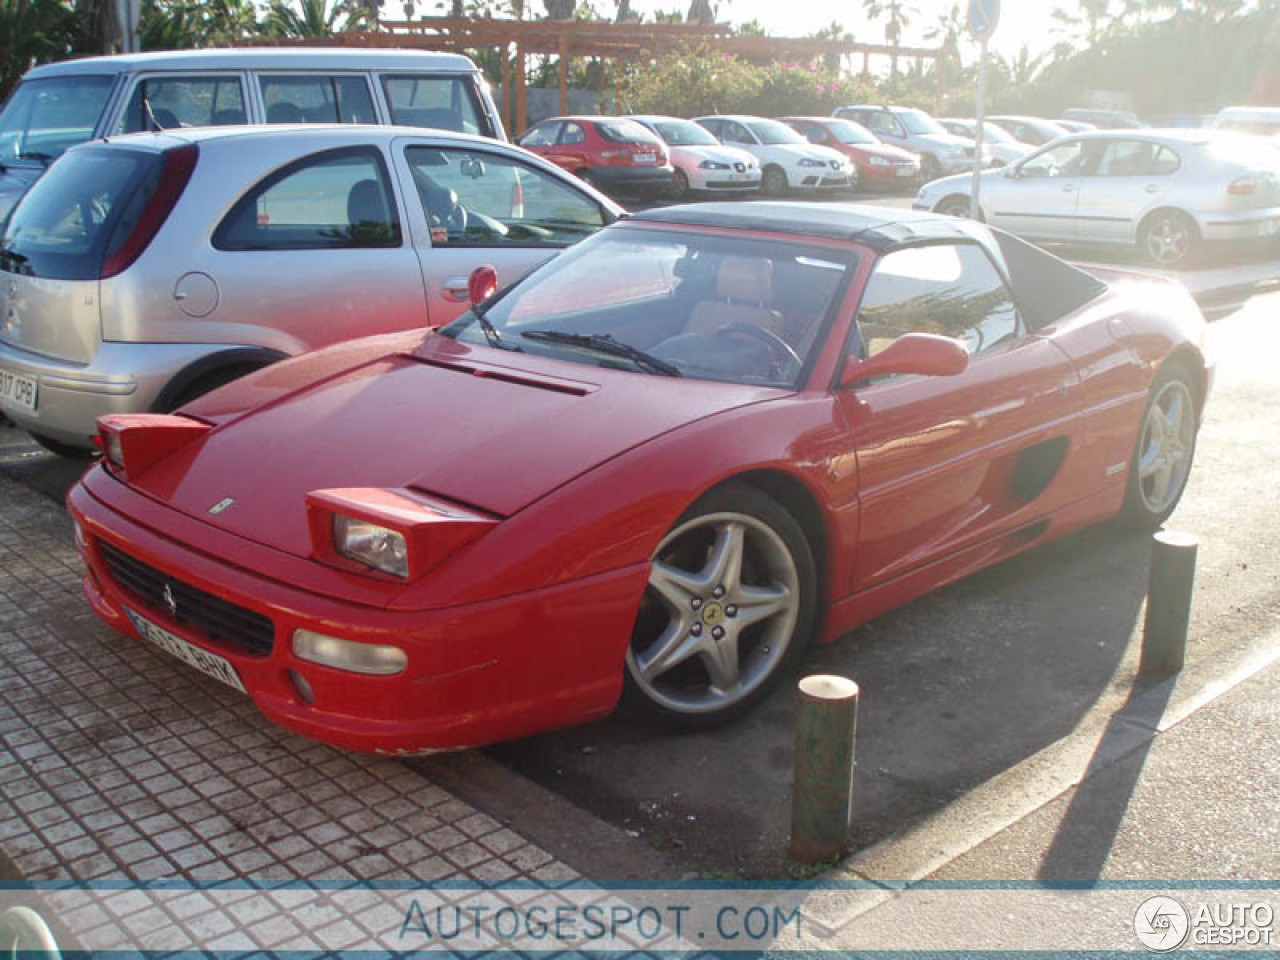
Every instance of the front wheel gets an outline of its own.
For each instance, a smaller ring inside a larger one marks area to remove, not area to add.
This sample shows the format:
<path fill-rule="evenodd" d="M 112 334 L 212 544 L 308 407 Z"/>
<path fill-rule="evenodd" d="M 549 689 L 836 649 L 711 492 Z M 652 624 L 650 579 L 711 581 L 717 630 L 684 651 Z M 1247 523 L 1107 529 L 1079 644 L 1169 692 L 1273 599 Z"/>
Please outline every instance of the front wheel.
<path fill-rule="evenodd" d="M 653 555 L 649 582 L 639 610 L 625 662 L 624 697 L 629 707 L 653 720 L 687 728 L 702 728 L 729 721 L 750 709 L 800 660 L 814 626 L 817 588 L 814 561 L 804 533 L 790 514 L 771 498 L 752 487 L 732 486 L 713 491 L 688 510 L 661 542 Z"/>
<path fill-rule="evenodd" d="M 781 168 L 770 166 L 763 171 L 762 184 L 762 189 L 765 194 L 774 197 L 783 196 L 787 191 L 789 186 L 786 173 Z"/>
<path fill-rule="evenodd" d="M 1153 384 L 1131 460 L 1124 504 L 1119 519 L 1124 526 L 1141 530 L 1155 530 L 1164 522 L 1177 506 L 1189 476 L 1195 451 L 1197 418 L 1194 390 L 1183 366 L 1163 370 Z"/>
<path fill-rule="evenodd" d="M 922 182 L 926 183 L 939 178 L 942 173 L 940 164 L 936 157 L 931 154 L 924 154 L 921 159 L 921 174 Z"/>
<path fill-rule="evenodd" d="M 946 197 L 935 208 L 935 212 L 946 215 L 959 218 L 970 218 L 971 204 L 969 197 L 957 194 Z"/>

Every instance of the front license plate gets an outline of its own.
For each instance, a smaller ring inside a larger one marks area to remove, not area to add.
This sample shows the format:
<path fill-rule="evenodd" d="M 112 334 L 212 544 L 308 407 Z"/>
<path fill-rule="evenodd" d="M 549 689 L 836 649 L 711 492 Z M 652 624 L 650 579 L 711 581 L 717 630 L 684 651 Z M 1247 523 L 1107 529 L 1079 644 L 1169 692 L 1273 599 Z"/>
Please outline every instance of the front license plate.
<path fill-rule="evenodd" d="M 34 412 L 37 405 L 37 384 L 35 380 L 17 375 L 0 369 L 0 401 Z"/>
<path fill-rule="evenodd" d="M 656 155 L 652 154 L 633 154 L 633 159 L 636 164 L 656 164 Z"/>
<path fill-rule="evenodd" d="M 730 180 L 738 182 L 745 181 L 749 179 L 749 175 L 745 173 L 730 173 Z"/>
<path fill-rule="evenodd" d="M 209 676 L 221 681 L 243 693 L 247 691 L 233 666 L 224 658 L 195 645 L 153 623 L 126 607 L 126 612 L 139 634 L 145 639 L 166 652 Z"/>
<path fill-rule="evenodd" d="M 915 172 L 913 168 L 907 167 L 899 167 L 896 172 L 896 177 L 902 178 L 911 177 Z"/>

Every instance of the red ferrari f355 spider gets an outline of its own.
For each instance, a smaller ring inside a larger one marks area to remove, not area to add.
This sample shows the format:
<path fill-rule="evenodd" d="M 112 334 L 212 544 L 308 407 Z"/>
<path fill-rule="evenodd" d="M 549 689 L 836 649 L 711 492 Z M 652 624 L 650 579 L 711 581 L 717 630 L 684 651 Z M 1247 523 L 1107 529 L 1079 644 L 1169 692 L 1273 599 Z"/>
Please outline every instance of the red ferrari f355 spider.
<path fill-rule="evenodd" d="M 604 230 L 439 330 L 358 340 L 267 368 L 170 414 L 102 417 L 103 460 L 69 494 L 91 604 L 107 622 L 246 692 L 271 720 L 313 737 L 355 749 L 405 755 L 517 737 L 609 714 L 622 696 L 651 717 L 695 726 L 726 720 L 749 708 L 801 658 L 810 639 L 830 640 L 890 607 L 1078 527 L 1113 517 L 1153 529 L 1173 510 L 1187 480 L 1210 376 L 1202 315 L 1182 287 L 1152 278 L 1089 274 L 1003 233 L 953 218 L 858 206 L 784 203 L 676 207 L 635 215 Z"/>

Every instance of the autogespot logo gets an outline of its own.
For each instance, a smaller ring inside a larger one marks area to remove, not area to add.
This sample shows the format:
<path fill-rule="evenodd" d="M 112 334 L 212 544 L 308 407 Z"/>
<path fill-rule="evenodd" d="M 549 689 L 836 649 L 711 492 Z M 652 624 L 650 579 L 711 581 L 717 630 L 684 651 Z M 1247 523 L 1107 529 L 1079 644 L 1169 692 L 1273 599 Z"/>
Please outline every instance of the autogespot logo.
<path fill-rule="evenodd" d="M 1186 940 L 1190 926 L 1189 914 L 1181 902 L 1171 896 L 1157 895 L 1146 899 L 1136 910 L 1133 922 L 1136 936 L 1143 945 L 1152 951 L 1165 952 L 1174 950 Z"/>

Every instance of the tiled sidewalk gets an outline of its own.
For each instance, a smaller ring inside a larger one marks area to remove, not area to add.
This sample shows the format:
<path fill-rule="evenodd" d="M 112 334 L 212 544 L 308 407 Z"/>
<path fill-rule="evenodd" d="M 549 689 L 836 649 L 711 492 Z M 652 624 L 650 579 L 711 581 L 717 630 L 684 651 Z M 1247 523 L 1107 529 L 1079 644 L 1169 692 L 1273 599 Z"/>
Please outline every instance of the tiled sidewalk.
<path fill-rule="evenodd" d="M 396 762 L 347 753 L 300 738 L 265 722 L 248 699 L 138 641 L 119 636 L 99 623 L 80 595 L 80 561 L 71 540 L 70 523 L 59 507 L 5 478 L 0 478 L 0 847 L 26 880 L 149 881 L 170 878 L 206 883 L 269 879 L 334 883 L 447 881 L 564 883 L 579 875 L 520 835 Z M 170 906 L 168 915 L 153 909 L 67 918 L 96 948 L 108 948 L 193 923 Z M 290 898 L 259 896 L 234 930 L 208 918 L 212 949 L 223 932 L 267 946 L 289 926 Z M 328 939 L 317 933 L 315 947 L 335 949 L 358 944 L 362 928 L 341 917 Z"/>

